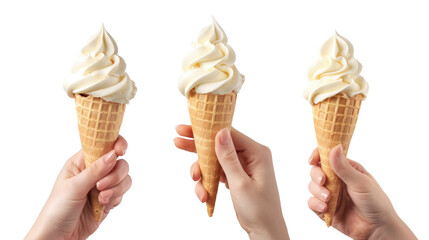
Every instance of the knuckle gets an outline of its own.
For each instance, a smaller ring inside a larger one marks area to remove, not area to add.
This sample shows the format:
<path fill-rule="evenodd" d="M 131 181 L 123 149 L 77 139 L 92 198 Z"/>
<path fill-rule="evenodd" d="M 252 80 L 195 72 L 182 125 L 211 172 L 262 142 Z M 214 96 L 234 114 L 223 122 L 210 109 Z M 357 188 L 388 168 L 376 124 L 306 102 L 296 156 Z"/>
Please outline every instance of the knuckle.
<path fill-rule="evenodd" d="M 66 192 L 70 192 L 73 191 L 77 189 L 79 189 L 78 183 L 75 181 L 66 181 L 66 183 L 64 185 L 64 189 L 68 191 Z"/>
<path fill-rule="evenodd" d="M 125 138 L 122 138 L 123 142 L 123 145 L 122 146 L 125 151 L 128 147 L 128 143 Z"/>
<path fill-rule="evenodd" d="M 86 195 L 87 193 L 86 191 L 85 193 L 82 187 L 78 181 L 70 180 L 72 181 L 66 181 L 64 185 L 62 187 L 63 190 L 60 191 L 66 190 L 64 191 L 73 195 L 77 194 L 78 195 Z"/>
<path fill-rule="evenodd" d="M 310 169 L 310 174 L 309 172 L 311 179 L 312 177 L 312 179 L 316 177 L 316 172 L 314 168 L 314 167 Z"/>
<path fill-rule="evenodd" d="M 119 205 L 122 201 L 123 197 L 122 196 L 118 197 L 115 201 L 115 205 L 114 203 L 115 206 Z"/>
<path fill-rule="evenodd" d="M 309 198 L 307 202 L 308 207 L 311 209 L 312 209 L 312 198 Z"/>
<path fill-rule="evenodd" d="M 270 148 L 264 145 L 260 145 L 260 147 L 257 151 L 257 154 L 255 154 L 255 160 L 262 161 L 271 161 L 272 163 L 272 154 Z"/>
<path fill-rule="evenodd" d="M 102 167 L 100 165 L 99 161 L 97 161 L 93 163 L 90 168 L 93 173 L 98 176 L 99 175 L 100 175 L 102 171 Z"/>
<path fill-rule="evenodd" d="M 308 184 L 308 189 L 311 193 L 312 189 L 312 182 L 311 180 Z"/>
<path fill-rule="evenodd" d="M 115 174 L 111 176 L 109 180 L 111 186 L 114 186 L 120 183 L 122 179 L 120 177 L 118 174 Z"/>
<path fill-rule="evenodd" d="M 104 178 L 108 184 L 109 186 L 113 186 L 118 184 L 120 183 L 122 179 L 121 179 L 119 174 L 116 172 L 112 172 L 110 173 L 106 176 Z"/>
<path fill-rule="evenodd" d="M 116 168 L 121 171 L 127 172 L 129 171 L 129 167 L 127 162 L 123 159 L 118 159 L 120 160 L 117 160 L 115 168 Z"/>
<path fill-rule="evenodd" d="M 113 207 L 117 207 L 122 201 L 122 195 L 120 198 L 119 196 L 116 200 L 115 198 L 115 202 L 113 203 Z"/>
<path fill-rule="evenodd" d="M 129 163 L 124 159 L 119 160 L 121 161 L 124 166 L 125 169 L 128 174 L 129 170 Z"/>
<path fill-rule="evenodd" d="M 127 189 L 129 189 L 131 187 L 132 183 L 132 179 L 128 174 L 127 179 Z"/>
<path fill-rule="evenodd" d="M 271 156 L 272 152 L 271 154 L 271 149 L 268 147 L 264 145 L 261 145 L 261 151 L 266 155 L 267 155 Z"/>
<path fill-rule="evenodd" d="M 239 179 L 241 180 L 236 180 L 234 183 L 234 189 L 241 190 L 239 191 L 247 190 L 249 187 L 250 183 L 249 181 L 244 179 Z M 232 187 L 231 185 L 230 187 Z"/>
<path fill-rule="evenodd" d="M 223 159 L 231 161 L 235 159 L 236 157 L 236 153 L 235 151 L 231 149 L 232 150 L 229 150 L 223 153 L 222 156 Z"/>

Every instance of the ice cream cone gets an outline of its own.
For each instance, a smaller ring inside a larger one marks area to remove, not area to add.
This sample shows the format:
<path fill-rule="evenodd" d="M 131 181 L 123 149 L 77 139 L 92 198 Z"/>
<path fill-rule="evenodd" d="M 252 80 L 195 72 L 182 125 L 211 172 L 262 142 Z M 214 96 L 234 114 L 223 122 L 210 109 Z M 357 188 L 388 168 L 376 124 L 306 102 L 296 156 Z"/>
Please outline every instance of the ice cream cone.
<path fill-rule="evenodd" d="M 339 144 L 342 144 L 343 153 L 346 158 L 350 142 L 354 131 L 360 108 L 361 102 L 363 100 L 363 96 L 359 94 L 351 98 L 346 97 L 342 94 L 338 94 L 329 98 L 328 98 L 321 102 L 313 105 L 313 117 L 321 163 L 322 170 L 326 176 L 326 180 L 325 187 L 331 192 L 331 197 L 328 203 L 327 210 L 324 215 L 324 219 L 328 227 L 331 225 L 337 206 L 339 195 L 341 188 L 342 182 L 332 170 L 329 159 L 329 153 L 331 149 Z"/>
<path fill-rule="evenodd" d="M 100 98 L 78 94 L 75 94 L 76 109 L 78 120 L 78 125 L 85 163 L 86 167 L 88 167 L 99 158 L 113 149 L 119 134 L 120 126 L 121 126 L 125 109 L 125 104 L 121 104 L 113 102 L 108 102 Z M 89 195 L 94 215 L 94 219 L 96 222 L 100 222 L 103 214 L 104 206 L 101 205 L 98 200 L 99 191 L 94 186 Z"/>
<path fill-rule="evenodd" d="M 198 159 L 202 174 L 202 182 L 204 187 L 208 193 L 208 198 L 206 203 L 208 215 L 211 217 L 213 214 L 218 189 L 221 167 L 218 161 L 215 151 L 215 139 L 217 132 L 224 128 L 231 128 L 231 125 L 235 108 L 237 94 L 233 92 L 224 95 L 210 94 L 212 93 L 202 94 L 197 93 L 193 89 L 188 96 L 188 106 L 196 148 L 198 156 Z"/>

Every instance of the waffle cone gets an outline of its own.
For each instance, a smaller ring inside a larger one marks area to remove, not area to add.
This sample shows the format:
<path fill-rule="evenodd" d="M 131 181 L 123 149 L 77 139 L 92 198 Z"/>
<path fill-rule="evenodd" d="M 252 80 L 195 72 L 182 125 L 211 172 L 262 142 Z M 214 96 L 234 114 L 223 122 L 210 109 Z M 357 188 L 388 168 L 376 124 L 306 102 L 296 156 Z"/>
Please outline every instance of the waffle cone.
<path fill-rule="evenodd" d="M 84 156 L 85 166 L 88 167 L 102 156 L 112 150 L 119 134 L 119 130 L 122 123 L 125 108 L 125 104 L 121 104 L 112 102 L 107 102 L 101 98 L 98 98 L 90 96 L 84 96 L 79 94 L 75 94 L 76 109 L 78 120 L 78 125 L 82 148 Z M 88 193 L 93 210 L 95 222 L 100 222 L 103 214 L 104 208 L 99 202 L 98 199 L 99 192 L 95 187 Z"/>
<path fill-rule="evenodd" d="M 328 98 L 321 102 L 313 105 L 313 117 L 321 163 L 322 170 L 326 176 L 326 180 L 325 187 L 331 192 L 331 197 L 328 203 L 327 210 L 324 215 L 324 219 L 328 227 L 331 225 L 336 210 L 342 182 L 334 172 L 331 167 L 329 159 L 330 149 L 342 143 L 343 153 L 346 158 L 350 142 L 354 131 L 363 97 L 362 95 L 357 95 L 351 98 L 347 98 L 341 94 L 339 94 L 332 97 Z"/>
<path fill-rule="evenodd" d="M 194 139 L 198 156 L 198 160 L 202 174 L 202 182 L 205 189 L 208 193 L 208 198 L 206 203 L 208 215 L 211 217 L 213 214 L 218 188 L 221 170 L 215 151 L 215 139 L 217 132 L 224 128 L 231 128 L 231 125 L 235 108 L 237 94 L 234 92 L 224 95 L 210 94 L 212 93 L 202 94 L 197 93 L 193 89 L 188 96 L 188 107 L 190 116 Z"/>

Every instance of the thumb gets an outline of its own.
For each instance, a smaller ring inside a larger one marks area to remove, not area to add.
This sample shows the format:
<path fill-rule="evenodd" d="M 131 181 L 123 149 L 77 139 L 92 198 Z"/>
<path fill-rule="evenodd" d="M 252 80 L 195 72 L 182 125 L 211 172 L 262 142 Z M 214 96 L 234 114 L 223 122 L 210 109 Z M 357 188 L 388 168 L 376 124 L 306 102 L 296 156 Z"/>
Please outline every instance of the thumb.
<path fill-rule="evenodd" d="M 112 170 L 116 163 L 117 156 L 114 149 L 104 155 L 85 169 L 79 174 L 75 176 L 76 184 L 79 188 L 78 192 L 85 196 L 95 185 L 98 181 L 104 177 Z"/>
<path fill-rule="evenodd" d="M 343 152 L 342 146 L 343 145 L 339 144 L 330 151 L 329 157 L 332 169 L 343 182 L 347 185 L 354 185 L 363 182 L 365 177 L 362 173 L 358 171 L 352 166 L 350 164 L 349 160 L 344 157 Z"/>
<path fill-rule="evenodd" d="M 248 178 L 248 176 L 242 167 L 237 155 L 236 150 L 233 144 L 231 136 L 229 129 L 225 128 L 217 133 L 215 140 L 215 150 L 220 164 L 227 178 L 230 185 L 237 181 L 241 181 L 246 178 Z"/>

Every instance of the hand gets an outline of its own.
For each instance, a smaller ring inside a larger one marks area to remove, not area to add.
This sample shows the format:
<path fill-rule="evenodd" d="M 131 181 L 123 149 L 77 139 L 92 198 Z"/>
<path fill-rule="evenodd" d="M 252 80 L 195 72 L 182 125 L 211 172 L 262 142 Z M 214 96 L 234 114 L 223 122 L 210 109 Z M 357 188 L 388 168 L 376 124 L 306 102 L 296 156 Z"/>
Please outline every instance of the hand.
<path fill-rule="evenodd" d="M 233 128 L 230 132 L 227 128 L 219 131 L 215 139 L 216 153 L 223 170 L 220 180 L 230 189 L 231 196 L 238 220 L 243 229 L 249 234 L 250 239 L 289 239 L 286 225 L 283 218 L 270 150 L 266 147 L 258 143 Z M 195 188 L 196 194 L 202 203 L 207 200 L 207 193 L 202 184 L 201 179 L 201 171 L 197 161 L 191 167 L 191 175 L 193 180 L 198 182 Z M 194 141 L 189 139 L 181 138 L 175 138 L 174 141 L 176 146 L 180 149 L 192 152 L 196 152 Z M 177 133 L 182 137 L 191 138 L 193 137 L 191 126 L 183 125 L 179 125 L 176 129 Z"/>
<path fill-rule="evenodd" d="M 127 148 L 127 142 L 123 137 L 119 136 L 113 150 L 103 156 L 89 167 L 85 169 L 85 165 L 82 151 L 80 151 L 70 158 L 65 164 L 58 177 L 50 195 L 45 205 L 35 223 L 29 233 L 27 234 L 26 239 L 85 239 L 89 236 L 99 227 L 100 223 L 95 222 L 90 202 L 87 197 L 88 193 L 95 185 L 100 192 L 99 197 L 99 202 L 105 206 L 102 221 L 108 215 L 109 211 L 120 204 L 123 196 L 131 186 L 131 179 L 128 174 L 129 168 L 128 163 L 124 160 L 116 160 L 118 156 L 124 155 Z"/>
<path fill-rule="evenodd" d="M 331 150 L 329 157 L 332 169 L 344 183 L 341 190 L 337 208 L 333 221 L 332 226 L 353 239 L 417 239 L 411 231 L 396 213 L 389 199 L 375 180 L 359 163 L 345 158 L 342 152 L 342 146 L 338 145 Z M 330 195 L 329 191 L 323 186 L 326 180 L 326 176 L 323 173 L 320 166 L 320 159 L 318 149 L 316 148 L 309 159 L 309 163 L 313 166 L 310 172 L 311 178 L 309 186 L 309 191 L 313 195 L 308 202 L 309 208 L 315 212 L 323 220 L 323 214 L 326 210 Z"/>

